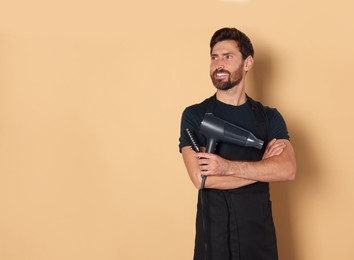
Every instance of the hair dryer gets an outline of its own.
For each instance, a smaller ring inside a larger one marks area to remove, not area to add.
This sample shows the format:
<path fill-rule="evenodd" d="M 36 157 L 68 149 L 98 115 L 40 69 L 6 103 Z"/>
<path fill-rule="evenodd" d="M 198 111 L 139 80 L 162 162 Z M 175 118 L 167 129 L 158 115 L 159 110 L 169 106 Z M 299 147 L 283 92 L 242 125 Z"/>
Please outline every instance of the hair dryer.
<path fill-rule="evenodd" d="M 214 153 L 218 142 L 225 142 L 242 146 L 247 147 L 253 147 L 259 149 L 263 148 L 264 141 L 257 138 L 249 131 L 216 117 L 211 113 L 206 113 L 200 127 L 200 133 L 204 135 L 207 139 L 206 152 L 210 153 Z"/>

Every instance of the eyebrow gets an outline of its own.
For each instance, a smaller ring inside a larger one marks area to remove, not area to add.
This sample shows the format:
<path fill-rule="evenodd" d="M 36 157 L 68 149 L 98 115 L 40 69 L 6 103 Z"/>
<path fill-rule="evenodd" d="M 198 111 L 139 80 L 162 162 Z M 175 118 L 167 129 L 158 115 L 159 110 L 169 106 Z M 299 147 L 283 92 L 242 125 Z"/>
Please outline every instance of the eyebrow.
<path fill-rule="evenodd" d="M 228 52 L 226 53 L 222 53 L 221 55 L 213 53 L 211 55 L 212 57 L 219 56 L 236 55 L 232 52 Z"/>

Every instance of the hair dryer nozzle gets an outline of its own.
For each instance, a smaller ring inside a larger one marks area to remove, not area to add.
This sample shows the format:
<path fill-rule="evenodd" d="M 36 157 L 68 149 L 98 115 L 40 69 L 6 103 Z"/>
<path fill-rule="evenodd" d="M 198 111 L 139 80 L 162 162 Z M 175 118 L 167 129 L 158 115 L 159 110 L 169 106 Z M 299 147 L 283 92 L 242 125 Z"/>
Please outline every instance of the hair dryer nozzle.
<path fill-rule="evenodd" d="M 264 142 L 264 141 L 257 138 L 251 133 L 250 134 L 251 138 L 247 138 L 247 141 L 245 145 L 247 147 L 253 147 L 258 149 L 262 149 Z"/>

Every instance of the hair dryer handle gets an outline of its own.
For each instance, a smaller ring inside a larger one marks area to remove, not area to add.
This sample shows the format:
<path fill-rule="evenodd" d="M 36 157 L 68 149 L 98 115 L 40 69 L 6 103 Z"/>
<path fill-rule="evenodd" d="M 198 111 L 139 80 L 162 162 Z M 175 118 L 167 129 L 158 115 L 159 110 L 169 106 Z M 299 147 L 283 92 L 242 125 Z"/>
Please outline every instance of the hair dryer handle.
<path fill-rule="evenodd" d="M 208 153 L 214 153 L 216 148 L 217 143 L 216 139 L 212 138 L 210 138 L 207 140 L 206 151 Z"/>

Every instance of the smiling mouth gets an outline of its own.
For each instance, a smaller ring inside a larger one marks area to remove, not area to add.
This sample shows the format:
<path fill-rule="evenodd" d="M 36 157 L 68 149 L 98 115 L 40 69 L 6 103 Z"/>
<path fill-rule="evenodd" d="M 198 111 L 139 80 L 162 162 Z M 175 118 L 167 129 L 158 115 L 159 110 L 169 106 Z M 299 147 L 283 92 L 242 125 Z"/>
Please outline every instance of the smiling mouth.
<path fill-rule="evenodd" d="M 215 71 L 214 74 L 214 78 L 217 79 L 222 79 L 227 78 L 230 74 L 229 72 L 223 71 Z"/>

